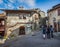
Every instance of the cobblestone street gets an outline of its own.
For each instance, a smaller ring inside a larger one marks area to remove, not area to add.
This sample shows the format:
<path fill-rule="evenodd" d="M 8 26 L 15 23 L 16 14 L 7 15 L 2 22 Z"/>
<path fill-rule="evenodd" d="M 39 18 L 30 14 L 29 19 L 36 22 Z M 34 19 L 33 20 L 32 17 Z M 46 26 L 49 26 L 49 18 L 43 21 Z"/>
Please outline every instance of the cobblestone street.
<path fill-rule="evenodd" d="M 60 40 L 55 37 L 52 39 L 45 39 L 45 41 L 42 37 L 42 35 L 41 31 L 37 31 L 39 32 L 34 33 L 33 37 L 32 35 L 27 35 L 20 37 L 20 36 L 12 40 L 7 40 L 5 44 L 1 45 L 0 47 L 60 47 Z"/>

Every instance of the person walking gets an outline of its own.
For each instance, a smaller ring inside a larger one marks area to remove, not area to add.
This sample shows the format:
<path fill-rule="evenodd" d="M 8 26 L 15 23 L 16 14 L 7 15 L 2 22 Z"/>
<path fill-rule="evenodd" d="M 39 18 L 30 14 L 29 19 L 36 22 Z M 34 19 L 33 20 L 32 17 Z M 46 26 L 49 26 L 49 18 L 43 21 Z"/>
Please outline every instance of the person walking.
<path fill-rule="evenodd" d="M 50 39 L 50 27 L 48 25 L 47 30 L 46 34 L 47 32 L 47 38 Z"/>
<path fill-rule="evenodd" d="M 46 29 L 45 24 L 42 28 L 43 32 L 43 39 L 47 38 L 46 37 Z"/>
<path fill-rule="evenodd" d="M 50 25 L 50 28 L 51 38 L 53 38 L 53 33 L 54 29 L 52 25 Z"/>

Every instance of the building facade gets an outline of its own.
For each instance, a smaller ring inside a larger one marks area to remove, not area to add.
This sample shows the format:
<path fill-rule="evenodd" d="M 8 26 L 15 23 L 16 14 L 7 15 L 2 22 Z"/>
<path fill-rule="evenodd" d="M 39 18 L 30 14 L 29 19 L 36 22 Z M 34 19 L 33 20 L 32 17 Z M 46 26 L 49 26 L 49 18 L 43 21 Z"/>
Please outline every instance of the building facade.
<path fill-rule="evenodd" d="M 54 28 L 56 32 L 59 31 L 60 31 L 60 4 L 53 6 L 52 9 L 48 10 L 47 15 L 48 13 L 48 17 L 49 25 L 53 25 Z"/>
<path fill-rule="evenodd" d="M 40 8 L 36 8 L 31 10 L 35 10 L 38 14 L 39 12 L 40 17 L 39 15 L 39 24 L 40 28 L 41 26 L 46 24 L 46 16 L 44 11 L 40 10 Z"/>
<path fill-rule="evenodd" d="M 35 12 L 37 11 L 31 10 L 3 10 L 6 14 L 7 18 L 6 22 L 7 20 L 6 24 L 7 23 L 6 29 L 7 27 L 7 34 L 6 32 L 7 36 L 11 35 L 12 36 L 16 36 L 21 35 L 30 34 L 35 30 L 39 29 L 39 21 L 40 21 L 39 17 L 39 13 Z"/>

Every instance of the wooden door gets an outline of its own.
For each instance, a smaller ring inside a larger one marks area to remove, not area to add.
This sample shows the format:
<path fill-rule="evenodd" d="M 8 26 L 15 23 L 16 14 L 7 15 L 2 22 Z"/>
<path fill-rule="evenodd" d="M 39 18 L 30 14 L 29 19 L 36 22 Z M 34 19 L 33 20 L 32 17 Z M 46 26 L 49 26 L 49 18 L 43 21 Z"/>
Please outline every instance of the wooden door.
<path fill-rule="evenodd" d="M 19 29 L 19 35 L 25 35 L 25 27 L 23 26 L 22 25 Z"/>
<path fill-rule="evenodd" d="M 57 24 L 58 23 L 54 22 L 54 31 L 57 32 Z"/>

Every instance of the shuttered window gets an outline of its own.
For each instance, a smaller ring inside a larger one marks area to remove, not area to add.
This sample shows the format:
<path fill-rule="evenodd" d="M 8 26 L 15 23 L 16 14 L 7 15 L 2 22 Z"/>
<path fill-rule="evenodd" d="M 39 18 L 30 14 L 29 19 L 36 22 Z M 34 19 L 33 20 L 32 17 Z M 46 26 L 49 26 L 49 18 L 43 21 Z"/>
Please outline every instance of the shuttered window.
<path fill-rule="evenodd" d="M 60 16 L 60 9 L 58 9 L 58 16 Z"/>

